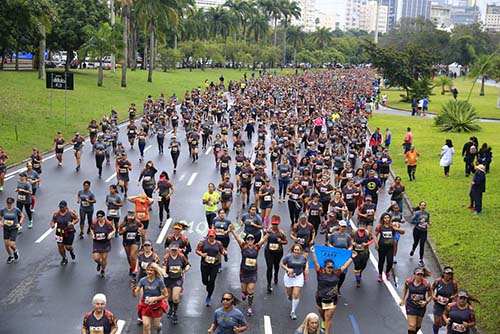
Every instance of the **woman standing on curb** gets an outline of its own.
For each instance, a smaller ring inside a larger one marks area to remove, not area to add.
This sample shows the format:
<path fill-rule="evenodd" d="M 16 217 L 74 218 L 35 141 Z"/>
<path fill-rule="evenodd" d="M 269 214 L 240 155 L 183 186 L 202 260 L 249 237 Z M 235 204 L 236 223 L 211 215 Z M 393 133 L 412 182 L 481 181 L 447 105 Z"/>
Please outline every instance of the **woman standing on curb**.
<path fill-rule="evenodd" d="M 453 154 L 455 153 L 453 145 L 451 139 L 446 139 L 445 144 L 442 148 L 440 155 L 440 166 L 445 168 L 444 169 L 444 176 L 447 177 L 449 176 L 450 166 L 452 165 L 453 161 Z"/>
<path fill-rule="evenodd" d="M 425 268 L 416 268 L 414 271 L 414 277 L 410 278 L 406 280 L 402 291 L 400 306 L 405 306 L 406 310 L 408 325 L 408 334 L 416 334 L 420 330 L 425 313 L 427 304 L 433 299 L 433 293 L 431 285 L 425 278 L 433 274 Z"/>
<path fill-rule="evenodd" d="M 446 306 L 450 303 L 453 298 L 454 300 L 458 291 L 457 282 L 453 278 L 453 268 L 448 266 L 444 268 L 442 276 L 438 278 L 434 281 L 432 285 L 432 289 L 434 292 L 434 304 L 433 313 L 434 317 L 433 328 L 433 333 L 438 334 L 439 330 L 444 324 L 443 313 Z"/>
<path fill-rule="evenodd" d="M 424 268 L 424 264 L 423 260 L 425 243 L 427 239 L 428 230 L 428 226 L 431 225 L 430 217 L 430 213 L 426 209 L 426 202 L 422 201 L 419 204 L 418 210 L 414 213 L 412 218 L 411 223 L 415 225 L 413 232 L 413 242 L 412 249 L 409 256 L 413 256 L 417 246 L 419 246 L 419 266 Z"/>

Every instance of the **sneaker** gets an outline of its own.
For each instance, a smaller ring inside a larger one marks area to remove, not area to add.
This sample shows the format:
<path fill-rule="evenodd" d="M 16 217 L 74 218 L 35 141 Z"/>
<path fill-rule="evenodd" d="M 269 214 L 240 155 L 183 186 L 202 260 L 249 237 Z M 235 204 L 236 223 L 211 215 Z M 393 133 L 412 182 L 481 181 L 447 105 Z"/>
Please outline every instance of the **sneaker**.
<path fill-rule="evenodd" d="M 138 326 L 139 325 L 142 325 L 143 321 L 141 318 L 137 318 L 136 322 Z"/>
<path fill-rule="evenodd" d="M 207 296 L 205 301 L 205 305 L 208 307 L 211 306 L 211 298 Z"/>
<path fill-rule="evenodd" d="M 173 313 L 172 307 L 171 309 L 170 307 L 167 313 L 167 318 L 171 318 Z"/>
<path fill-rule="evenodd" d="M 6 262 L 8 263 L 6 264 L 10 264 L 14 262 L 14 257 L 13 256 L 9 256 Z"/>
<path fill-rule="evenodd" d="M 390 281 L 391 276 L 390 273 L 386 273 L 386 280 L 389 281 Z"/>
<path fill-rule="evenodd" d="M 423 260 L 419 260 L 419 263 L 418 263 L 420 267 L 424 267 L 425 265 Z"/>
<path fill-rule="evenodd" d="M 378 275 L 378 279 L 377 280 L 378 282 L 382 282 L 382 275 Z"/>
<path fill-rule="evenodd" d="M 355 284 L 356 287 L 359 288 L 361 284 L 361 281 L 356 281 Z"/>
<path fill-rule="evenodd" d="M 31 229 L 33 226 L 33 222 L 30 220 L 28 223 L 28 229 Z"/>
<path fill-rule="evenodd" d="M 33 214 L 35 212 L 35 208 L 31 208 L 30 212 L 31 211 Z"/>
<path fill-rule="evenodd" d="M 290 314 L 290 318 L 293 320 L 296 320 L 297 318 L 296 314 L 294 314 L 296 313 L 292 311 Z"/>
<path fill-rule="evenodd" d="M 410 256 L 414 256 L 414 250 L 411 250 L 410 252 Z"/>
<path fill-rule="evenodd" d="M 164 227 L 163 226 L 163 222 L 160 222 L 159 227 L 160 228 Z"/>
<path fill-rule="evenodd" d="M 221 273 L 222 272 L 222 268 L 220 265 L 218 268 L 218 273 Z"/>
<path fill-rule="evenodd" d="M 287 297 L 289 301 L 292 301 L 292 296 L 290 295 Z"/>
<path fill-rule="evenodd" d="M 172 318 L 172 324 L 177 324 L 178 322 L 178 317 L 176 313 L 173 313 Z"/>
<path fill-rule="evenodd" d="M 472 214 L 475 215 L 479 215 L 482 213 L 479 211 L 480 212 L 476 211 Z"/>
<path fill-rule="evenodd" d="M 268 293 L 272 293 L 273 291 L 273 289 L 271 285 L 268 285 L 267 287 L 267 291 Z"/>
<path fill-rule="evenodd" d="M 82 233 L 79 234 L 79 239 L 83 239 L 84 238 L 84 234 Z"/>
<path fill-rule="evenodd" d="M 227 262 L 228 262 L 228 257 L 226 253 L 224 256 L 224 261 Z"/>
<path fill-rule="evenodd" d="M 23 230 L 22 226 L 19 226 L 18 229 L 18 234 L 22 234 L 23 232 Z"/>
<path fill-rule="evenodd" d="M 251 307 L 250 306 L 247 310 L 247 316 L 252 316 L 253 315 L 253 311 Z"/>
<path fill-rule="evenodd" d="M 101 270 L 101 263 L 98 263 L 96 269 L 98 272 Z"/>
<path fill-rule="evenodd" d="M 397 264 L 397 261 L 395 257 L 393 260 L 393 264 Z"/>
<path fill-rule="evenodd" d="M 246 293 L 242 293 L 241 297 L 242 301 L 245 301 L 247 298 L 247 294 Z"/>
<path fill-rule="evenodd" d="M 73 250 L 71 252 L 70 250 L 70 255 L 72 260 L 75 260 L 76 259 L 76 255 Z"/>
<path fill-rule="evenodd" d="M 64 257 L 64 259 L 63 257 L 60 263 L 60 265 L 62 265 L 63 266 L 68 264 L 68 262 L 67 258 Z"/>
<path fill-rule="evenodd" d="M 19 258 L 19 253 L 17 249 L 15 250 L 13 256 L 14 254 L 14 259 L 16 262 Z"/>
<path fill-rule="evenodd" d="M 105 272 L 106 271 L 102 270 L 100 272 L 100 277 L 103 278 L 105 277 Z"/>

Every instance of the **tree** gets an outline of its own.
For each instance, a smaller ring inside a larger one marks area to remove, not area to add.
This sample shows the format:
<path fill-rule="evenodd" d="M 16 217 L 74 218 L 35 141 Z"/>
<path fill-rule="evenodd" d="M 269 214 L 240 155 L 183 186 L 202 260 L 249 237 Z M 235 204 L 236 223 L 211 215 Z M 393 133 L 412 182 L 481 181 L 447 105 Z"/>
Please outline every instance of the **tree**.
<path fill-rule="evenodd" d="M 52 19 L 55 15 L 55 9 L 50 1 L 46 0 L 41 0 L 37 1 L 32 1 L 30 7 L 32 12 L 32 16 L 35 21 L 35 24 L 38 28 L 39 43 L 38 46 L 38 78 L 43 80 L 45 77 L 45 58 L 47 31 L 50 31 L 52 24 Z"/>
<path fill-rule="evenodd" d="M 131 11 L 133 4 L 133 0 L 121 0 L 121 10 L 122 26 L 123 30 L 122 34 L 123 42 L 123 53 L 124 61 L 122 65 L 121 87 L 127 87 L 127 70 L 129 62 L 129 57 L 135 58 L 135 54 L 129 54 L 129 33 L 131 29 L 130 20 Z"/>
<path fill-rule="evenodd" d="M 481 78 L 480 96 L 485 96 L 484 91 L 485 79 L 489 76 L 494 72 L 494 68 L 492 66 L 491 55 L 483 55 L 475 61 L 471 66 L 469 74 L 476 82 L 478 78 Z"/>
<path fill-rule="evenodd" d="M 291 26 L 288 30 L 287 37 L 287 41 L 292 44 L 293 50 L 293 62 L 295 62 L 297 58 L 297 50 L 303 47 L 303 46 L 305 42 L 306 33 L 302 30 L 302 27 L 298 26 Z"/>
<path fill-rule="evenodd" d="M 265 15 L 259 14 L 253 16 L 250 20 L 249 27 L 249 32 L 253 33 L 254 41 L 254 43 L 258 43 L 260 39 L 266 38 L 267 35 L 269 31 L 269 27 L 268 20 Z"/>
<path fill-rule="evenodd" d="M 439 127 L 442 132 L 471 132 L 478 131 L 482 128 L 478 125 L 479 117 L 474 107 L 468 102 L 464 100 L 457 101 L 451 100 L 442 106 L 442 112 L 435 117 L 434 122 L 435 126 Z"/>
<path fill-rule="evenodd" d="M 177 63 L 182 62 L 183 58 L 183 53 L 178 49 L 165 48 L 160 51 L 160 64 L 164 72 L 165 72 L 169 69 L 171 69 L 175 68 Z"/>
<path fill-rule="evenodd" d="M 233 15 L 237 17 L 240 25 L 242 29 L 242 40 L 246 41 L 248 25 L 251 17 L 256 13 L 255 3 L 242 0 L 227 0 L 224 4 L 225 7 L 229 8 Z"/>
<path fill-rule="evenodd" d="M 433 85 L 432 80 L 428 77 L 422 77 L 417 80 L 414 80 L 410 87 L 410 93 L 411 97 L 416 99 L 419 100 L 432 94 Z"/>
<path fill-rule="evenodd" d="M 497 44 L 492 44 L 490 35 L 485 31 L 480 23 L 473 23 L 475 24 L 457 25 L 453 28 L 447 49 L 449 53 L 448 60 L 450 62 L 456 62 L 463 65 L 469 65 L 476 60 L 476 58 L 481 56 L 484 54 L 489 54 L 493 52 Z"/>
<path fill-rule="evenodd" d="M 332 43 L 333 39 L 333 35 L 330 29 L 329 28 L 321 27 L 312 33 L 311 38 L 313 43 L 316 47 L 316 48 L 321 50 L 325 48 L 326 45 L 330 45 Z"/>
<path fill-rule="evenodd" d="M 449 77 L 446 75 L 443 74 L 438 77 L 437 77 L 435 81 L 435 85 L 438 87 L 441 87 L 441 95 L 444 95 L 446 91 L 444 87 L 448 87 L 448 89 L 450 92 L 453 86 L 453 80 Z"/>
<path fill-rule="evenodd" d="M 280 0 L 279 2 L 282 14 L 283 20 L 283 46 L 282 50 L 283 54 L 282 59 L 282 64 L 286 64 L 286 56 L 287 34 L 287 29 L 291 19 L 294 18 L 298 19 L 301 15 L 301 9 L 296 1 L 284 0 Z"/>
<path fill-rule="evenodd" d="M 84 54 L 89 54 L 94 57 L 99 61 L 98 74 L 98 80 L 97 84 L 100 88 L 103 83 L 103 61 L 105 56 L 115 52 L 115 55 L 122 46 L 123 41 L 119 29 L 113 29 L 109 23 L 105 22 L 101 26 L 97 31 L 94 27 L 89 26 L 85 29 L 86 35 L 89 36 L 88 40 L 82 46 L 82 50 Z"/>
<path fill-rule="evenodd" d="M 58 20 L 53 23 L 52 30 L 47 37 L 47 42 L 50 49 L 67 51 L 66 70 L 68 70 L 72 59 L 73 51 L 80 49 L 86 40 L 85 30 L 87 26 L 98 27 L 108 19 L 108 11 L 104 1 L 86 0 L 52 0 L 56 9 Z"/>
<path fill-rule="evenodd" d="M 226 42 L 228 36 L 233 30 L 235 27 L 235 22 L 234 18 L 229 11 L 221 7 L 210 7 L 206 13 L 206 18 L 208 22 L 208 29 L 210 36 L 213 36 L 213 41 L 215 42 L 219 34 Z"/>

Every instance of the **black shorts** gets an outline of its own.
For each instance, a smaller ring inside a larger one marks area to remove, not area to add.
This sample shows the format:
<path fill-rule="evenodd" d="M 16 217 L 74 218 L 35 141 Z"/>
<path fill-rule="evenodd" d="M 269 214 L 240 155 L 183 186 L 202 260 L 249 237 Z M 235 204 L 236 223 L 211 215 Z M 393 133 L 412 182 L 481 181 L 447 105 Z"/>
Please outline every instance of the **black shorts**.
<path fill-rule="evenodd" d="M 141 222 L 143 225 L 143 229 L 146 230 L 148 229 L 149 224 L 149 220 L 145 220 L 147 221 L 141 221 Z"/>
<path fill-rule="evenodd" d="M 249 192 L 251 189 L 252 184 L 250 183 L 244 182 L 246 183 L 242 183 L 241 186 L 241 188 L 246 188 Z"/>
<path fill-rule="evenodd" d="M 127 174 L 117 174 L 117 179 L 118 181 L 129 182 L 129 175 Z"/>
<path fill-rule="evenodd" d="M 166 288 L 182 287 L 183 285 L 183 281 L 182 277 L 178 277 L 180 278 L 165 278 L 164 281 Z"/>
<path fill-rule="evenodd" d="M 18 229 L 16 228 L 8 227 L 10 228 L 4 227 L 4 240 L 16 241 L 17 236 L 18 232 Z"/>
<path fill-rule="evenodd" d="M 316 303 L 319 308 L 323 307 L 322 306 L 322 303 L 328 303 L 333 302 L 334 305 L 337 305 L 337 302 L 338 298 L 336 294 L 335 296 L 331 297 L 328 298 L 330 299 L 319 298 L 321 297 L 316 296 Z"/>
<path fill-rule="evenodd" d="M 56 243 L 61 244 L 65 246 L 71 246 L 73 245 L 75 233 L 73 232 L 72 232 L 65 234 L 63 237 L 62 242 L 58 242 Z"/>
<path fill-rule="evenodd" d="M 229 237 L 217 237 L 216 235 L 216 240 L 221 242 L 223 246 L 223 247 L 227 249 L 228 245 L 229 245 L 230 239 Z"/>

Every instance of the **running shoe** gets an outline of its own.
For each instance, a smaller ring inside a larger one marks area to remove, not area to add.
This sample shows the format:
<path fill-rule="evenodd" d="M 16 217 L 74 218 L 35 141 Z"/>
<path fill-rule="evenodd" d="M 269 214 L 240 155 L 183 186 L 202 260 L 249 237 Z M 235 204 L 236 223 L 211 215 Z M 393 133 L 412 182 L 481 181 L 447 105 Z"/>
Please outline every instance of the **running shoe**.
<path fill-rule="evenodd" d="M 296 314 L 294 314 L 296 313 L 292 311 L 290 314 L 290 318 L 293 320 L 296 320 L 297 318 Z"/>
<path fill-rule="evenodd" d="M 251 307 L 250 306 L 247 310 L 247 316 L 252 316 L 253 315 L 253 311 Z"/>
<path fill-rule="evenodd" d="M 139 325 L 142 325 L 143 321 L 141 318 L 137 318 L 136 322 L 138 326 Z"/>
<path fill-rule="evenodd" d="M 378 279 L 377 280 L 378 282 L 382 282 L 382 275 L 378 275 Z"/>
<path fill-rule="evenodd" d="M 22 234 L 23 232 L 23 230 L 22 226 L 19 226 L 18 229 L 18 234 Z"/>
<path fill-rule="evenodd" d="M 167 318 L 171 318 L 173 313 L 173 311 L 171 307 L 170 307 L 167 313 Z"/>
<path fill-rule="evenodd" d="M 241 301 L 245 301 L 247 298 L 247 294 L 246 293 L 242 293 L 241 299 L 243 300 Z"/>
<path fill-rule="evenodd" d="M 84 234 L 82 233 L 79 234 L 79 239 L 83 239 L 84 238 Z"/>
<path fill-rule="evenodd" d="M 397 261 L 395 257 L 394 256 L 393 263 L 393 264 L 397 264 Z"/>
<path fill-rule="evenodd" d="M 33 226 L 33 222 L 30 220 L 28 223 L 28 229 L 31 229 Z"/>
<path fill-rule="evenodd" d="M 100 272 L 100 277 L 103 278 L 105 277 L 105 272 L 106 271 L 102 270 Z"/>
<path fill-rule="evenodd" d="M 160 222 L 159 227 L 160 228 L 164 227 L 163 226 L 163 222 Z"/>
<path fill-rule="evenodd" d="M 211 306 L 211 298 L 207 296 L 205 301 L 205 305 L 208 307 Z"/>
<path fill-rule="evenodd" d="M 267 287 L 267 291 L 268 293 L 272 293 L 273 291 L 273 289 L 271 285 L 268 285 Z"/>
<path fill-rule="evenodd" d="M 14 257 L 13 256 L 9 256 L 7 260 L 7 264 L 10 264 L 14 262 Z"/>
<path fill-rule="evenodd" d="M 70 252 L 71 259 L 74 260 L 76 259 L 76 255 L 72 249 Z"/>
<path fill-rule="evenodd" d="M 67 258 L 64 257 L 64 259 L 63 257 L 60 263 L 60 265 L 62 265 L 63 266 L 68 264 L 68 262 Z"/>
<path fill-rule="evenodd" d="M 218 268 L 218 273 L 221 273 L 222 272 L 222 268 L 220 265 Z"/>
<path fill-rule="evenodd" d="M 228 258 L 227 254 L 224 254 L 224 261 L 227 262 L 228 262 Z"/>
<path fill-rule="evenodd" d="M 414 250 L 411 250 L 410 252 L 410 256 L 414 256 Z"/>
<path fill-rule="evenodd" d="M 386 278 L 389 282 L 391 277 L 390 273 L 386 273 Z"/>
<path fill-rule="evenodd" d="M 97 263 L 96 271 L 97 269 L 98 273 L 101 269 L 101 263 Z"/>
<path fill-rule="evenodd" d="M 288 297 L 289 302 L 290 301 L 292 301 L 292 297 L 290 294 Z"/>
<path fill-rule="evenodd" d="M 424 267 L 425 265 L 423 260 L 422 259 L 418 261 L 420 262 L 418 263 L 420 267 Z"/>
<path fill-rule="evenodd" d="M 14 259 L 16 262 L 19 258 L 19 253 L 17 249 L 15 250 L 13 256 L 14 254 Z"/>
<path fill-rule="evenodd" d="M 356 281 L 355 284 L 356 287 L 359 288 L 361 284 L 361 281 Z"/>
<path fill-rule="evenodd" d="M 178 317 L 176 313 L 173 313 L 172 318 L 172 324 L 177 324 L 178 322 Z"/>

